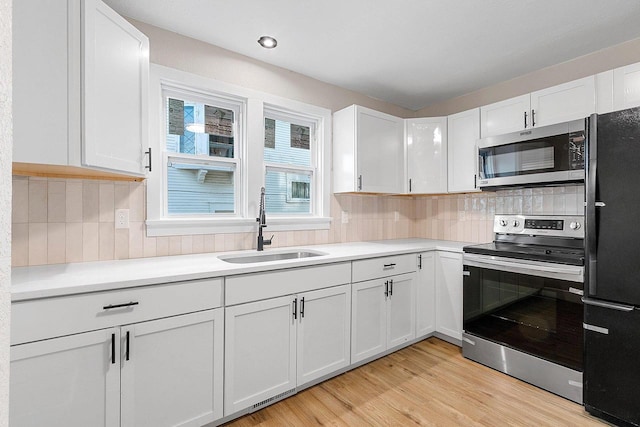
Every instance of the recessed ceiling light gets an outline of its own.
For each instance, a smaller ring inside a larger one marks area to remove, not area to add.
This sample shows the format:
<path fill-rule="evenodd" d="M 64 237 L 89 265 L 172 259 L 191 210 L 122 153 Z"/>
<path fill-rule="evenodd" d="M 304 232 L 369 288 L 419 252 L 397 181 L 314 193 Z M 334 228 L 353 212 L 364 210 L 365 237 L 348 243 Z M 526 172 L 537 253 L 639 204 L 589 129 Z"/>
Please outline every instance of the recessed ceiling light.
<path fill-rule="evenodd" d="M 263 47 L 269 49 L 275 48 L 277 45 L 277 40 L 274 38 L 270 36 L 262 36 L 258 39 L 258 43 Z"/>

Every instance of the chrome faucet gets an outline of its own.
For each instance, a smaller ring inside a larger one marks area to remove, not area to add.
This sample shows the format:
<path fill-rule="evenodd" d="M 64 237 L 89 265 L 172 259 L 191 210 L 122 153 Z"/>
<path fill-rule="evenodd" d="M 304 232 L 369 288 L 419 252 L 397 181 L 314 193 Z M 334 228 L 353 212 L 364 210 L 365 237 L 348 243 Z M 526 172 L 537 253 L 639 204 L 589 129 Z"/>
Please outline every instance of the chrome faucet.
<path fill-rule="evenodd" d="M 264 245 L 271 245 L 274 236 L 272 235 L 270 239 L 264 239 L 262 229 L 267 227 L 266 221 L 265 206 L 265 188 L 262 186 L 261 191 L 259 207 L 259 214 L 256 220 L 258 223 L 257 251 L 264 251 Z"/>

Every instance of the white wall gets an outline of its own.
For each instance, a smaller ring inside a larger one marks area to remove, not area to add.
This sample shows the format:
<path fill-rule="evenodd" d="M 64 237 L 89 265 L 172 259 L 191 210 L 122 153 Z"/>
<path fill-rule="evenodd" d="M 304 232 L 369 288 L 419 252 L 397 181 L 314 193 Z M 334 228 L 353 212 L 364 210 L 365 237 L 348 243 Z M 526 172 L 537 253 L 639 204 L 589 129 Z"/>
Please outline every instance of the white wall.
<path fill-rule="evenodd" d="M 326 108 L 336 111 L 352 104 L 357 104 L 400 117 L 413 117 L 414 112 L 390 103 L 375 99 L 359 93 L 338 87 L 280 67 L 274 66 L 234 52 L 134 20 L 129 20 L 150 38 L 150 58 L 151 62 L 210 78 Z"/>
<path fill-rule="evenodd" d="M 12 68 L 11 61 L 6 59 L 12 57 L 11 23 L 12 19 L 12 0 L 0 0 L 0 427 L 8 427 L 9 387 L 9 357 L 10 283 L 11 249 L 11 196 L 12 120 Z"/>
<path fill-rule="evenodd" d="M 640 62 L 640 38 L 638 38 L 558 64 L 539 70 L 454 98 L 429 106 L 415 112 L 415 117 L 426 117 L 448 115 L 546 88 L 577 79 L 585 77 L 633 63 Z"/>

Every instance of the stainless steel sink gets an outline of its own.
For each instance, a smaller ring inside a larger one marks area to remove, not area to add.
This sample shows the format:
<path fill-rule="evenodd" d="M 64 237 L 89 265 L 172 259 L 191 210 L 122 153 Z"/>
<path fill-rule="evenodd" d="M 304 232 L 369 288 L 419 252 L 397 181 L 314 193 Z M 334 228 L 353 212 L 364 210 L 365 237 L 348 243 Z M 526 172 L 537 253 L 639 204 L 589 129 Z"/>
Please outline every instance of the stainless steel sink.
<path fill-rule="evenodd" d="M 217 257 L 221 260 L 230 263 L 242 264 L 267 262 L 285 260 L 300 259 L 325 255 L 327 253 L 307 251 L 289 251 L 287 252 L 280 252 L 266 253 L 255 255 L 230 255 Z"/>

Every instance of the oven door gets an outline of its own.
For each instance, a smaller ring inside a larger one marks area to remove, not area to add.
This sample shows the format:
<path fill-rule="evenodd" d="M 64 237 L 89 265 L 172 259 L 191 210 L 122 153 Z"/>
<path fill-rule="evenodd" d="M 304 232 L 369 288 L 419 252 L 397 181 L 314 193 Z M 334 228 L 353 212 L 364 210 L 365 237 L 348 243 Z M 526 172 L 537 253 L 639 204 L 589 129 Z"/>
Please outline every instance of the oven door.
<path fill-rule="evenodd" d="M 584 120 L 574 121 L 520 132 L 481 139 L 478 143 L 479 167 L 479 188 L 485 188 L 518 185 L 528 185 L 537 183 L 564 182 L 584 180 L 584 147 L 585 141 Z"/>
<path fill-rule="evenodd" d="M 581 372 L 583 364 L 583 305 L 581 299 L 583 292 L 583 267 L 464 253 L 463 326 L 466 333 L 543 359 Z"/>

